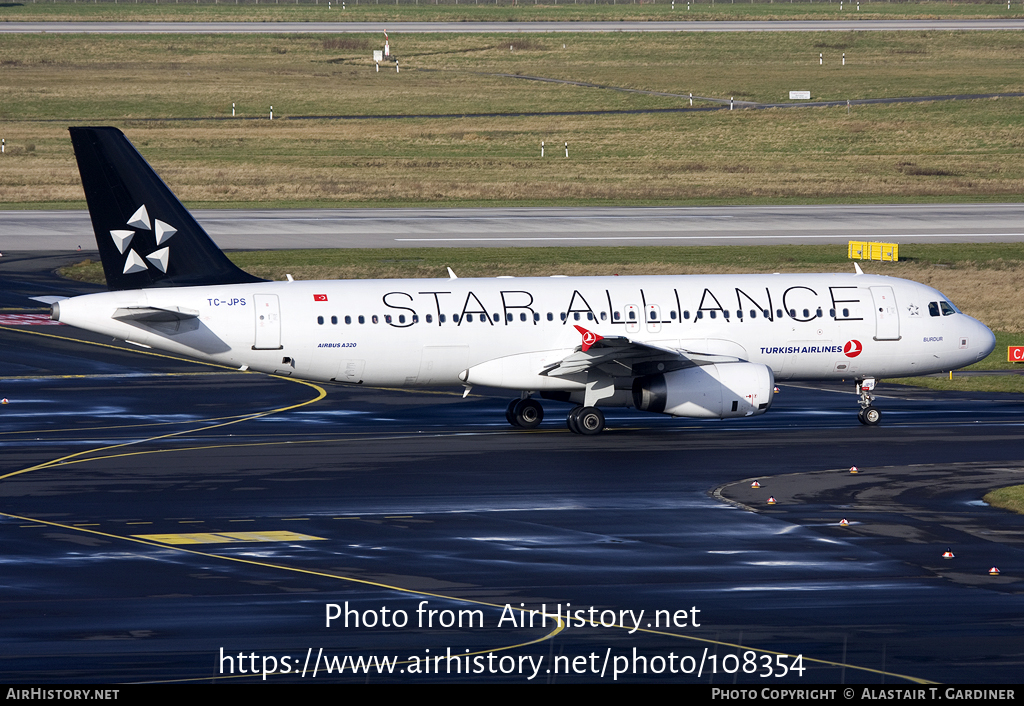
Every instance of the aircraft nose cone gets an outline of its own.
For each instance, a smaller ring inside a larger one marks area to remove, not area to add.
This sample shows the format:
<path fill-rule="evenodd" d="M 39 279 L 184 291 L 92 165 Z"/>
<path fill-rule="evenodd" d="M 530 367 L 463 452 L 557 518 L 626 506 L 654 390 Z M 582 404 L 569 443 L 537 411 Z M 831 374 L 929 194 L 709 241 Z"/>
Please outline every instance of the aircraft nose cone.
<path fill-rule="evenodd" d="M 978 334 L 977 339 L 980 343 L 978 358 L 980 360 L 986 357 L 993 352 L 996 344 L 996 339 L 994 333 L 986 326 L 979 321 L 978 324 L 980 330 Z"/>

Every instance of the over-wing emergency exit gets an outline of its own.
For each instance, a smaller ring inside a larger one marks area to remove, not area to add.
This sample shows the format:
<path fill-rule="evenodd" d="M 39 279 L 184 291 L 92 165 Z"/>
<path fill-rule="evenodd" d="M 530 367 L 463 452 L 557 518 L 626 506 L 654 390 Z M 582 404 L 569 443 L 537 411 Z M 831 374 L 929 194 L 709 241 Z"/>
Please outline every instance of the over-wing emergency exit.
<path fill-rule="evenodd" d="M 876 378 L 921 375 L 959 368 L 984 358 L 994 349 L 994 335 L 980 322 L 961 313 L 938 290 L 907 280 L 859 273 L 843 274 L 581 277 L 411 280 L 263 281 L 235 268 L 121 132 L 108 126 L 70 129 L 109 291 L 67 299 L 53 305 L 54 320 L 162 350 L 272 374 L 352 384 L 411 387 L 486 386 L 515 390 L 505 416 L 515 427 L 534 428 L 544 419 L 542 399 L 572 404 L 566 425 L 577 434 L 597 434 L 606 426 L 601 408 L 624 406 L 681 417 L 724 418 L 760 415 L 770 409 L 776 381 L 850 380 L 856 383 L 862 424 L 875 425 L 881 420 L 871 392 Z"/>

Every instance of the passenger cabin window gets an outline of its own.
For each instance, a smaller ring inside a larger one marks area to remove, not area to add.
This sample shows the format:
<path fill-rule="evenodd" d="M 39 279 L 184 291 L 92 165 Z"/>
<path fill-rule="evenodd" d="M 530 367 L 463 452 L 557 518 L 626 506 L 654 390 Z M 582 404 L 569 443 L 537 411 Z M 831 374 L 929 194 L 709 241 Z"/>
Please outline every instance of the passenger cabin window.
<path fill-rule="evenodd" d="M 428 314 L 424 316 L 427 323 L 432 323 L 433 319 L 433 318 L 432 314 Z"/>
<path fill-rule="evenodd" d="M 336 316 L 332 316 L 331 318 L 331 322 L 333 325 L 337 325 L 338 323 L 338 317 Z"/>
<path fill-rule="evenodd" d="M 365 324 L 365 318 L 363 315 L 359 315 L 358 318 L 358 323 L 361 324 Z"/>
<path fill-rule="evenodd" d="M 379 323 L 378 316 L 376 315 L 372 315 L 371 318 L 371 323 L 375 324 Z"/>
<path fill-rule="evenodd" d="M 617 312 L 613 312 L 613 320 L 615 321 L 619 321 L 621 317 L 621 316 L 620 312 L 616 311 Z"/>
<path fill-rule="evenodd" d="M 322 316 L 318 316 L 317 318 L 317 322 L 319 325 L 323 325 L 324 323 L 324 317 Z"/>
<path fill-rule="evenodd" d="M 346 315 L 344 319 L 346 324 L 349 325 L 352 323 L 352 319 L 350 315 Z"/>

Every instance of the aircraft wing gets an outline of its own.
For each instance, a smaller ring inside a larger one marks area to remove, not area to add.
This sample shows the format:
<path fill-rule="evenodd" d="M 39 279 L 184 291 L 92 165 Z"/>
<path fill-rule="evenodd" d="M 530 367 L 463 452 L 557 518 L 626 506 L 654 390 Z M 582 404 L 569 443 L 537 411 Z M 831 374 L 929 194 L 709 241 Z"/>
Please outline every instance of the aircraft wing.
<path fill-rule="evenodd" d="M 583 344 L 567 357 L 546 367 L 540 374 L 548 376 L 559 377 L 585 372 L 595 369 L 615 377 L 638 376 L 715 363 L 738 362 L 739 358 L 692 351 L 671 349 L 633 341 L 624 337 L 602 337 L 579 326 L 574 326 L 583 335 Z"/>

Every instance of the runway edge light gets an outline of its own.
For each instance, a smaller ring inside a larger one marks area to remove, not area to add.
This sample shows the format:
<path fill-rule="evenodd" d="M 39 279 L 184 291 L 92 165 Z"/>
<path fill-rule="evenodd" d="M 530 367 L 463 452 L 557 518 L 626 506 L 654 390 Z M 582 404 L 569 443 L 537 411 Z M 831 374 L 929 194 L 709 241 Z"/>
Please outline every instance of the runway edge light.
<path fill-rule="evenodd" d="M 776 498 L 775 500 L 774 496 L 770 496 L 768 500 L 767 499 L 767 504 L 776 504 Z"/>
<path fill-rule="evenodd" d="M 856 474 L 860 472 L 856 466 L 852 466 L 849 471 L 852 474 Z"/>
<path fill-rule="evenodd" d="M 840 526 L 849 526 L 849 521 L 845 518 L 843 518 L 839 523 Z"/>
<path fill-rule="evenodd" d="M 950 548 L 946 548 L 948 549 L 943 553 L 942 557 L 948 559 L 954 558 L 954 554 L 952 553 Z"/>
<path fill-rule="evenodd" d="M 994 566 L 990 568 L 988 573 L 993 576 L 998 576 L 1000 573 L 999 569 Z"/>
<path fill-rule="evenodd" d="M 761 487 L 758 481 L 754 480 L 751 485 L 750 487 L 755 489 Z"/>

